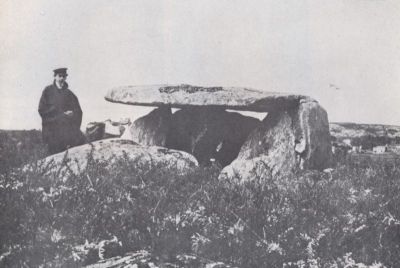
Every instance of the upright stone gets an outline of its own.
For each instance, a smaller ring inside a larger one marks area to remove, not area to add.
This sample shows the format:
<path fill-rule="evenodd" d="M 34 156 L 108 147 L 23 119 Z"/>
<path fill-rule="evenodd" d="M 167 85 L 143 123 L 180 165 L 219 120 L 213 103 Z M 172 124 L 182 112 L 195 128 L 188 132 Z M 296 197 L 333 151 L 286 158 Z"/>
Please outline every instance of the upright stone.
<path fill-rule="evenodd" d="M 132 124 L 130 128 L 132 140 L 140 144 L 148 146 L 161 146 L 165 147 L 166 143 L 166 139 L 170 128 L 171 120 L 171 109 L 167 106 L 161 106 L 151 112 L 147 115 L 137 119 Z"/>
<path fill-rule="evenodd" d="M 292 120 L 290 115 L 286 112 L 279 112 L 277 113 L 269 113 L 266 118 L 262 121 L 261 125 L 252 132 L 242 146 L 238 156 L 229 166 L 225 167 L 221 173 L 220 177 L 232 179 L 235 178 L 241 181 L 246 181 L 256 179 L 264 179 L 273 176 L 277 176 L 286 175 L 294 171 L 296 166 L 296 155 L 294 150 L 295 144 L 295 139 L 292 127 Z"/>
<path fill-rule="evenodd" d="M 300 167 L 303 169 L 311 169 L 322 170 L 326 168 L 330 163 L 332 156 L 331 135 L 330 137 L 328 117 L 326 111 L 315 101 L 301 101 L 294 119 L 295 124 L 296 146 L 296 151 L 300 159 Z"/>
<path fill-rule="evenodd" d="M 315 101 L 305 101 L 287 110 L 279 110 L 269 113 L 258 128 L 255 129 L 244 143 L 237 158 L 221 172 L 220 178 L 236 178 L 241 181 L 257 179 L 264 179 L 271 176 L 276 177 L 289 175 L 298 169 L 316 169 L 321 170 L 325 168 L 329 165 L 331 157 L 331 150 L 329 128 L 327 115 L 324 109 Z"/>

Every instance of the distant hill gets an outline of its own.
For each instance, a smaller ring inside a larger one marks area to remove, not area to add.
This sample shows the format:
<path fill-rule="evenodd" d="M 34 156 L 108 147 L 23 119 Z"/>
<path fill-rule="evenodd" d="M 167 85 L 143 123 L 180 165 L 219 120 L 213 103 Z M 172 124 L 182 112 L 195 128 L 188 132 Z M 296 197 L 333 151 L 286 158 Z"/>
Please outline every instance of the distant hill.
<path fill-rule="evenodd" d="M 381 145 L 392 144 L 400 144 L 400 126 L 389 125 L 371 124 L 342 123 L 330 123 L 330 131 L 333 141 L 337 141 L 341 142 L 344 140 L 349 139 L 352 145 L 362 145 L 366 149 Z"/>
<path fill-rule="evenodd" d="M 369 136 L 367 135 L 374 136 L 385 136 L 391 138 L 391 139 L 400 138 L 400 126 L 387 125 L 373 124 L 367 124 L 345 123 L 330 123 L 330 129 L 331 135 L 337 138 L 351 138 Z"/>

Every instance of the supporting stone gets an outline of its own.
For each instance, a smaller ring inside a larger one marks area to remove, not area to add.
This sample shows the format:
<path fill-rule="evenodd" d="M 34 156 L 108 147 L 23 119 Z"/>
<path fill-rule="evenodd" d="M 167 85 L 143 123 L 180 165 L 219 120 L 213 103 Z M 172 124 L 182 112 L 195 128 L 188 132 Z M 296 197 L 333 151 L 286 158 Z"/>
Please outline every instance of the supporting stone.
<path fill-rule="evenodd" d="M 300 160 L 300 167 L 304 169 L 311 169 L 322 170 L 328 167 L 330 163 L 332 155 L 331 138 L 329 130 L 329 125 L 327 113 L 316 101 L 301 101 L 298 110 L 294 117 L 295 132 L 297 145 L 296 150 Z"/>
<path fill-rule="evenodd" d="M 131 125 L 130 129 L 132 140 L 140 144 L 148 146 L 161 146 L 166 147 L 166 142 L 167 136 L 170 129 L 172 115 L 171 110 L 168 106 L 161 106 L 151 112 L 147 115 L 137 119 Z"/>
<path fill-rule="evenodd" d="M 242 181 L 257 179 L 264 179 L 269 176 L 276 177 L 285 176 L 292 173 L 298 169 L 316 169 L 321 170 L 329 166 L 331 155 L 331 150 L 329 128 L 327 115 L 324 109 L 315 101 L 309 101 L 305 102 L 301 102 L 298 106 L 288 110 L 275 111 L 268 114 L 259 127 L 252 132 L 244 143 L 237 158 L 221 172 L 220 178 L 236 178 Z"/>

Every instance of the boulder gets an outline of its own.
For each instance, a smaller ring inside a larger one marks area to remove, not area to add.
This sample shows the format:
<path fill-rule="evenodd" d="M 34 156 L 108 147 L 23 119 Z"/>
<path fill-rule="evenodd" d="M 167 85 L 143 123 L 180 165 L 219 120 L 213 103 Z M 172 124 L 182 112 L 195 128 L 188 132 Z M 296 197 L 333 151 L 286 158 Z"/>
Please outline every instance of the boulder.
<path fill-rule="evenodd" d="M 159 106 L 168 105 L 172 108 L 210 107 L 225 109 L 249 111 L 262 112 L 267 112 L 279 109 L 284 109 L 298 104 L 302 100 L 311 100 L 306 96 L 274 92 L 259 91 L 254 89 L 239 87 L 206 87 L 186 85 L 164 85 L 132 86 L 118 87 L 108 91 L 105 97 L 107 101 L 132 105 L 151 106 Z"/>
<path fill-rule="evenodd" d="M 107 139 L 72 148 L 64 152 L 53 155 L 48 157 L 43 160 L 43 166 L 48 166 L 47 171 L 49 173 L 57 171 L 62 173 L 71 172 L 77 175 L 84 170 L 88 163 L 88 159 L 92 159 L 95 161 L 101 161 L 102 164 L 111 166 L 119 158 L 124 157 L 136 167 L 149 169 L 161 166 L 167 169 L 174 170 L 179 174 L 184 173 L 198 165 L 196 159 L 191 155 L 185 152 L 154 146 L 143 146 L 128 140 L 116 139 Z"/>
<path fill-rule="evenodd" d="M 130 128 L 131 139 L 136 142 L 143 145 L 152 146 L 165 146 L 167 137 L 171 122 L 171 115 L 172 117 L 171 109 L 167 106 L 161 106 L 151 112 L 147 115 L 137 119 L 132 124 Z"/>
<path fill-rule="evenodd" d="M 219 108 L 207 107 L 201 107 L 182 109 L 172 115 L 171 125 L 165 146 L 168 148 L 185 151 L 194 155 L 200 164 L 207 165 L 214 161 L 223 166 L 230 164 L 235 159 L 239 152 L 241 146 L 249 134 L 260 122 L 258 119 L 244 116 L 237 113 L 231 113 Z"/>
<path fill-rule="evenodd" d="M 230 178 L 235 178 L 241 181 L 251 180 L 257 178 L 262 179 L 266 179 L 270 177 L 276 177 L 285 176 L 294 172 L 299 169 L 312 169 L 323 170 L 330 164 L 331 156 L 331 149 L 328 119 L 325 111 L 316 101 L 302 101 L 299 105 L 289 110 L 279 110 L 269 113 L 267 117 L 262 121 L 261 125 L 252 132 L 244 143 L 236 159 L 228 166 L 223 169 L 220 175 L 221 179 Z"/>

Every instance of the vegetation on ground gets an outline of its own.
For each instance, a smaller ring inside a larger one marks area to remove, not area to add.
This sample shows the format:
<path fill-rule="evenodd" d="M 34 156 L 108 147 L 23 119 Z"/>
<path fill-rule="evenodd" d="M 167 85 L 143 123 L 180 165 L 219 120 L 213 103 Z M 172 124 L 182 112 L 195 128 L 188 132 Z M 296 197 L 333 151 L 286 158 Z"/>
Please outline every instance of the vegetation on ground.
<path fill-rule="evenodd" d="M 0 173 L 7 172 L 11 168 L 20 166 L 25 163 L 39 159 L 45 156 L 46 152 L 46 148 L 42 141 L 41 131 L 36 130 L 0 130 Z"/>
<path fill-rule="evenodd" d="M 176 175 L 161 167 L 150 167 L 137 170 L 126 157 L 122 157 L 106 170 L 102 161 L 94 161 L 89 153 L 89 164 L 80 175 L 69 175 L 63 178 L 56 172 L 44 175 L 49 167 L 41 165 L 41 161 L 32 161 L 23 169 L 12 168 L 13 163 L 4 167 L 0 174 L 0 266 L 11 267 L 79 267 L 96 262 L 100 259 L 143 250 L 151 252 L 153 263 L 159 267 L 203 267 L 200 262 L 187 264 L 182 256 L 193 256 L 204 262 L 222 262 L 233 267 L 400 267 L 400 169 L 396 163 L 362 166 L 345 163 L 325 172 L 302 172 L 286 178 L 257 180 L 240 184 L 229 181 L 218 180 L 219 167 L 199 167 L 184 175 Z M 107 250 L 101 250 L 103 241 L 114 241 L 115 246 Z M 176 266 L 165 266 L 168 262 Z"/>

